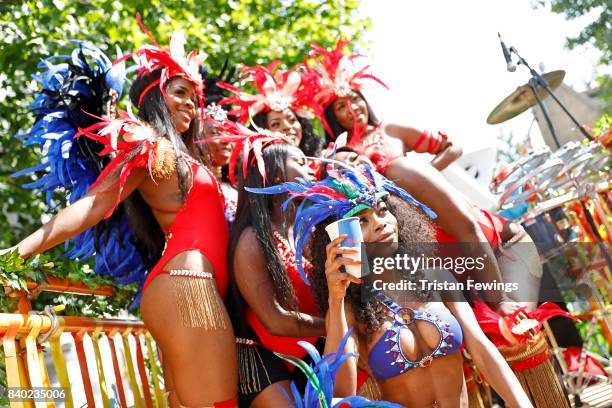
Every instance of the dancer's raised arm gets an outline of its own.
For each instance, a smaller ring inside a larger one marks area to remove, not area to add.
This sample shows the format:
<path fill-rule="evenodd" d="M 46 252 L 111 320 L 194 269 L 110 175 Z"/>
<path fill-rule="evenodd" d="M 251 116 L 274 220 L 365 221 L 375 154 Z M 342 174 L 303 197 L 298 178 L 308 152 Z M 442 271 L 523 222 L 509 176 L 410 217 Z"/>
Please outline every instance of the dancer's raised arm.
<path fill-rule="evenodd" d="M 440 132 L 436 134 L 426 131 L 422 131 L 411 127 L 393 123 L 389 123 L 384 126 L 384 130 L 386 134 L 402 141 L 406 149 L 412 150 L 418 153 L 429 153 L 435 156 L 430 163 L 432 166 L 441 171 L 461 156 L 463 152 L 461 147 L 452 142 L 448 137 Z"/>
<path fill-rule="evenodd" d="M 116 204 L 119 191 L 118 173 L 110 176 L 80 199 L 62 210 L 48 222 L 10 249 L 17 249 L 21 257 L 26 258 L 38 254 L 56 246 L 92 227 L 104 219 L 105 215 Z M 122 190 L 120 200 L 124 200 L 145 181 L 148 173 L 144 167 L 132 170 Z"/>
<path fill-rule="evenodd" d="M 339 269 L 344 265 L 358 265 L 361 263 L 339 255 L 357 252 L 355 248 L 344 248 L 340 247 L 341 242 L 345 239 L 347 235 L 341 235 L 326 246 L 327 259 L 325 265 L 325 273 L 328 291 L 328 309 L 326 317 L 326 330 L 325 355 L 336 352 L 349 329 L 355 323 L 351 315 L 347 316 L 348 311 L 345 302 L 346 291 L 351 283 L 360 284 L 361 280 Z M 349 358 L 339 369 L 334 389 L 334 395 L 341 397 L 355 395 L 357 387 L 357 358 Z M 348 338 L 344 350 L 344 354 L 357 353 L 358 346 L 356 331 Z"/>

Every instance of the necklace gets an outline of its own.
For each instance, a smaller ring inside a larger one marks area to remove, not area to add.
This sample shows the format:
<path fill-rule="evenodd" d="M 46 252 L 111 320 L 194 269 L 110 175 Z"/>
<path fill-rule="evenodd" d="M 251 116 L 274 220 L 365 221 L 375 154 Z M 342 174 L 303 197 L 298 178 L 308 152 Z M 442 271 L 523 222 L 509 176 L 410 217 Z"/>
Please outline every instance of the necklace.
<path fill-rule="evenodd" d="M 211 172 L 215 177 L 218 181 L 220 181 L 222 176 L 222 168 L 220 167 L 212 166 L 211 164 L 210 168 Z"/>

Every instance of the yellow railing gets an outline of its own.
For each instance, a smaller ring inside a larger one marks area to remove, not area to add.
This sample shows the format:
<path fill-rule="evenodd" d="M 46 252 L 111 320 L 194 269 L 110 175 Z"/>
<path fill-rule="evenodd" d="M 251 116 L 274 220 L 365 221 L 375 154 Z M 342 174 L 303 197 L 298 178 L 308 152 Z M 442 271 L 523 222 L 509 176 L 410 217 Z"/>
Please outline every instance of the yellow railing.
<path fill-rule="evenodd" d="M 166 407 L 166 399 L 154 341 L 142 322 L 136 320 L 102 319 L 55 315 L 56 308 L 48 308 L 43 312 L 24 313 L 27 306 L 19 308 L 21 313 L 0 313 L 0 332 L 9 388 L 61 387 L 66 394 L 61 404 L 68 408 L 84 406 L 79 401 L 78 406 L 73 399 L 73 387 L 82 385 L 87 407 L 98 407 L 111 408 L 111 401 L 115 401 L 114 406 L 128 407 L 128 391 L 133 396 L 133 403 L 129 406 L 142 407 Z M 68 369 L 60 338 L 63 343 L 74 341 L 79 370 Z M 109 391 L 110 381 L 108 358 L 102 355 L 100 345 L 105 338 L 108 343 L 115 381 L 114 394 L 116 398 L 111 400 Z M 14 400 L 10 402 L 10 407 L 55 407 L 55 402 L 21 402 Z M 56 375 L 56 381 L 52 385 L 48 371 L 52 368 Z M 45 364 L 45 349 L 50 351 L 51 363 Z M 95 392 L 90 372 L 97 373 Z M 91 340 L 93 351 L 85 345 L 87 337 Z"/>

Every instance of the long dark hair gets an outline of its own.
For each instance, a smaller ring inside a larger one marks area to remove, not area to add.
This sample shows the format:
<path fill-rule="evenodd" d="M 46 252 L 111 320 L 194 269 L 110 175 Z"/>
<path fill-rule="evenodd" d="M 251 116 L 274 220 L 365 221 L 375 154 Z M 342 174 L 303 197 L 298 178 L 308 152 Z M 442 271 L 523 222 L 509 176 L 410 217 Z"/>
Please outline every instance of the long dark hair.
<path fill-rule="evenodd" d="M 340 124 L 334 112 L 333 107 L 333 102 L 324 110 L 324 116 L 333 134 L 331 136 L 326 130 L 326 142 L 327 144 L 334 141 L 338 136 L 346 131 Z M 363 99 L 366 105 L 367 110 L 368 114 L 368 125 L 376 126 L 380 123 L 367 100 L 360 91 L 354 91 Z"/>
<path fill-rule="evenodd" d="M 298 147 L 299 147 L 306 156 L 319 156 L 321 149 L 321 138 L 315 134 L 312 124 L 308 119 L 300 117 L 293 111 L 292 111 L 300 124 L 302 129 L 302 138 Z M 267 129 L 267 112 L 263 112 L 263 111 L 254 116 L 253 121 L 257 127 Z"/>
<path fill-rule="evenodd" d="M 398 222 L 399 236 L 400 243 L 409 244 L 407 252 L 419 253 L 431 250 L 431 245 L 426 243 L 435 241 L 433 226 L 425 214 L 419 209 L 396 196 L 390 195 L 385 200 L 389 210 L 396 218 Z M 316 226 L 310 241 L 310 246 L 312 257 L 313 270 L 310 276 L 311 288 L 322 317 L 327 313 L 328 305 L 328 291 L 325 273 L 326 247 L 330 240 L 324 227 L 336 220 L 331 217 Z M 346 297 L 354 315 L 359 323 L 364 325 L 368 333 L 375 333 L 388 318 L 388 310 L 372 296 L 362 296 L 362 288 L 358 285 L 349 285 Z M 407 278 L 418 280 L 421 276 L 416 273 Z M 427 294 L 424 294 L 423 299 L 427 299 Z"/>
<path fill-rule="evenodd" d="M 253 229 L 266 258 L 268 271 L 273 281 L 275 296 L 280 305 L 289 310 L 297 311 L 297 299 L 290 279 L 284 268 L 284 264 L 276 247 L 272 226 L 272 212 L 274 207 L 280 205 L 285 197 L 281 195 L 266 195 L 247 192 L 244 187 L 252 187 L 259 188 L 264 187 L 263 179 L 256 165 L 251 165 L 248 170 L 246 177 L 238 179 L 239 189 L 236 217 L 230 235 L 230 242 L 228 250 L 228 268 L 230 276 L 230 284 L 226 303 L 237 335 L 244 336 L 247 329 L 244 319 L 247 305 L 235 283 L 235 274 L 233 263 L 236 255 L 236 247 L 243 232 L 248 226 Z M 289 144 L 275 143 L 264 148 L 262 154 L 265 165 L 267 185 L 279 183 L 286 180 L 286 166 Z"/>
<path fill-rule="evenodd" d="M 185 154 L 203 162 L 204 158 L 195 150 L 193 142 L 199 127 L 198 114 L 192 121 L 188 130 L 182 134 L 177 131 L 172 121 L 171 116 L 159 86 L 154 86 L 144 96 L 139 106 L 138 117 L 152 126 L 156 131 L 157 137 L 167 137 L 171 143 L 175 153 L 179 187 L 181 198 L 185 198 L 190 187 L 191 177 L 189 165 L 185 158 Z M 125 207 L 128 215 L 127 219 L 134 234 L 137 246 L 142 255 L 147 269 L 153 267 L 161 257 L 165 241 L 164 233 L 158 223 L 151 221 L 155 219 L 151 208 L 136 189 L 124 202 Z M 129 96 L 133 105 L 137 106 L 142 93 L 149 85 L 160 78 L 161 70 L 157 70 L 149 74 L 143 74 L 137 77 L 130 89 Z"/>

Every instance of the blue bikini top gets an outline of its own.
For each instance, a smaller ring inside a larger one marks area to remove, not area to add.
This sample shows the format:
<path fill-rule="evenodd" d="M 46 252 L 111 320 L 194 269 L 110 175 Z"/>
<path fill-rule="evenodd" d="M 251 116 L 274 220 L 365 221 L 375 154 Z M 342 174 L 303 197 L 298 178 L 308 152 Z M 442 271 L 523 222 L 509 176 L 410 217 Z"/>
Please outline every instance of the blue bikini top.
<path fill-rule="evenodd" d="M 452 354 L 459 350 L 463 340 L 462 330 L 458 322 L 447 308 L 428 308 L 421 310 L 416 310 L 398 305 L 384 293 L 379 292 L 374 296 L 395 315 L 391 326 L 376 343 L 369 353 L 368 364 L 376 380 L 385 380 L 402 374 L 413 368 L 429 366 L 434 359 Z M 440 339 L 435 349 L 429 354 L 417 361 L 410 361 L 403 353 L 401 349 L 400 334 L 401 329 L 413 325 L 418 319 L 432 323 L 437 328 L 440 335 Z"/>

